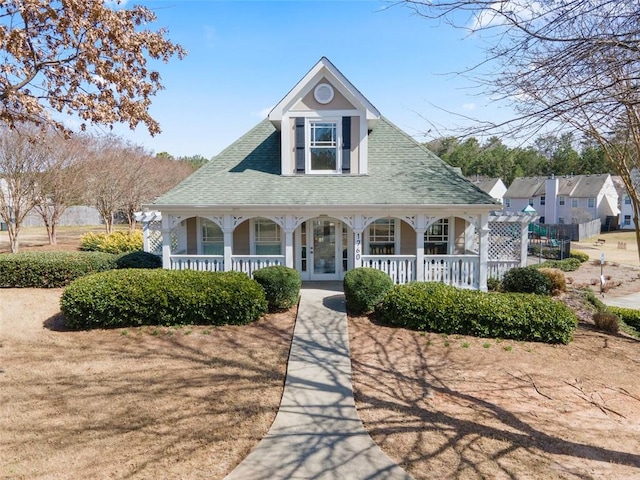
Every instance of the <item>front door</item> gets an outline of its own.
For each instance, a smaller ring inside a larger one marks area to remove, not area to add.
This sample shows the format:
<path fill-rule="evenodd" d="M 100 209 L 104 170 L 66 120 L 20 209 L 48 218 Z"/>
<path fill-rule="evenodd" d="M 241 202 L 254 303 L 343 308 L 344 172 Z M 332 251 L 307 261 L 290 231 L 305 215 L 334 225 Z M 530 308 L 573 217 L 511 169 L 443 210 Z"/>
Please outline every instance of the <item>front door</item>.
<path fill-rule="evenodd" d="M 311 234 L 309 249 L 309 263 L 311 268 L 310 274 L 311 280 L 337 280 L 340 278 L 341 264 L 341 256 L 338 255 L 341 236 L 341 223 L 335 220 L 318 218 L 309 221 L 311 228 Z"/>

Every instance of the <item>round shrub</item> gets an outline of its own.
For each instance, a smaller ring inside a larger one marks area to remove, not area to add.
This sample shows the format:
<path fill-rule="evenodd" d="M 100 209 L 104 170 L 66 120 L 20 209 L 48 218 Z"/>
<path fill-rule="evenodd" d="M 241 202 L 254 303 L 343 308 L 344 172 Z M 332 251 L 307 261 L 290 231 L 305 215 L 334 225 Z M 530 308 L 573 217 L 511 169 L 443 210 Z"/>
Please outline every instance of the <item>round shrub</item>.
<path fill-rule="evenodd" d="M 459 289 L 447 285 L 435 283 L 413 283 L 394 287 L 387 295 L 377 310 L 381 322 L 417 330 L 426 330 L 440 333 L 472 335 L 482 337 L 500 338 L 551 343 L 568 343 L 577 325 L 577 317 L 567 306 L 548 297 L 527 294 L 513 293 L 501 294 Z"/>
<path fill-rule="evenodd" d="M 539 271 L 546 276 L 550 280 L 551 284 L 550 292 L 552 295 L 556 295 L 566 291 L 566 279 L 564 274 L 561 270 L 554 268 L 540 268 Z"/>
<path fill-rule="evenodd" d="M 268 305 L 269 311 L 275 311 L 289 308 L 297 304 L 300 290 L 302 284 L 300 275 L 297 270 L 283 266 L 270 266 L 255 271 L 253 275 L 254 280 L 263 288 Z"/>
<path fill-rule="evenodd" d="M 120 255 L 116 260 L 116 265 L 118 269 L 133 268 L 145 268 L 147 269 L 162 268 L 162 258 L 157 255 L 142 251 L 137 251 Z"/>
<path fill-rule="evenodd" d="M 501 281 L 497 278 L 493 277 L 489 277 L 488 279 L 487 277 L 487 285 L 488 291 L 496 291 L 496 292 L 501 290 Z"/>
<path fill-rule="evenodd" d="M 506 292 L 531 293 L 542 295 L 546 295 L 550 293 L 552 287 L 550 279 L 537 269 L 532 267 L 516 267 L 508 271 L 504 276 L 502 280 L 502 289 Z"/>
<path fill-rule="evenodd" d="M 376 306 L 381 302 L 384 297 L 393 287 L 393 281 L 385 272 L 371 268 L 364 267 L 350 270 L 345 273 L 343 283 L 346 305 L 349 311 L 355 314 L 359 314 L 373 311 Z"/>
<path fill-rule="evenodd" d="M 578 260 L 582 263 L 589 261 L 590 257 L 587 253 L 581 251 L 571 250 L 570 253 L 570 258 L 573 258 Z"/>
<path fill-rule="evenodd" d="M 116 268 L 116 256 L 111 254 L 96 252 L 23 252 L 25 253 L 6 254 L 0 255 L 0 288 L 55 288 L 64 287 L 77 278 L 92 273 L 104 271 Z"/>
<path fill-rule="evenodd" d="M 211 325 L 236 324 L 247 324 L 257 319 L 266 312 L 267 305 L 263 291 L 259 284 L 240 272 L 213 272 L 134 269 L 123 269 L 99 273 L 78 279 L 70 284 L 64 291 L 60 302 L 67 326 L 74 329 L 113 328 L 148 325 L 206 324 Z"/>
<path fill-rule="evenodd" d="M 605 331 L 609 333 L 617 333 L 620 328 L 619 322 L 619 318 L 616 314 L 609 312 L 595 312 L 592 317 L 595 325 L 598 329 Z"/>

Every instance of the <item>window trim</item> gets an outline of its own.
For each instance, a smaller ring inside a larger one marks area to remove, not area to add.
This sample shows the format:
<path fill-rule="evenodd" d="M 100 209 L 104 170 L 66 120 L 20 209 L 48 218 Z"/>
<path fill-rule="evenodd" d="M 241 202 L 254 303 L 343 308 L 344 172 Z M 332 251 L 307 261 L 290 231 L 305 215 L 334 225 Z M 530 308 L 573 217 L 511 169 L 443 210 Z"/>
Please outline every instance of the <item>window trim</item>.
<path fill-rule="evenodd" d="M 579 202 L 577 198 L 572 198 L 571 201 L 571 208 L 578 208 L 579 206 Z"/>
<path fill-rule="evenodd" d="M 431 255 L 426 253 L 427 249 L 427 244 L 430 243 L 435 245 L 444 243 L 446 246 L 446 253 L 442 254 L 440 253 L 435 255 L 448 255 L 452 252 L 450 251 L 452 235 L 452 229 L 455 224 L 455 217 L 442 217 L 431 224 L 425 231 L 423 237 L 423 246 L 425 251 L 425 255 Z M 444 233 L 436 235 L 437 234 L 429 234 L 432 228 L 439 225 L 444 226 L 443 231 L 447 231 L 446 236 Z M 435 237 L 432 240 L 431 237 Z"/>
<path fill-rule="evenodd" d="M 528 199 L 528 205 L 533 207 L 534 205 L 534 198 L 532 197 Z"/>
<path fill-rule="evenodd" d="M 631 225 L 631 215 L 624 215 L 623 221 L 623 225 L 627 226 Z"/>
<path fill-rule="evenodd" d="M 342 130 L 342 117 L 338 117 L 332 116 L 305 117 L 305 174 L 313 175 L 340 174 L 342 173 L 342 145 L 343 141 Z M 314 170 L 312 167 L 311 148 L 327 148 L 322 146 L 316 147 L 312 146 L 312 124 L 330 123 L 335 124 L 336 133 L 335 136 L 336 166 L 336 170 Z"/>
<path fill-rule="evenodd" d="M 544 195 L 543 194 L 540 198 L 540 205 L 543 206 L 546 204 L 546 196 Z"/>
<path fill-rule="evenodd" d="M 390 254 L 382 254 L 382 256 L 389 255 L 399 255 L 400 247 L 400 230 L 401 226 L 397 218 L 389 217 L 382 217 L 375 220 L 369 224 L 366 230 L 366 249 L 367 255 L 372 255 L 371 250 L 372 243 L 377 244 L 393 244 L 394 253 Z M 393 240 L 389 240 L 385 242 L 381 240 L 379 241 L 372 241 L 371 229 L 376 223 L 382 221 L 389 222 L 389 225 L 393 225 Z"/>
<path fill-rule="evenodd" d="M 589 197 L 587 200 L 587 208 L 595 208 L 596 206 L 596 201 L 595 197 Z"/>
<path fill-rule="evenodd" d="M 506 198 L 505 196 L 504 201 L 504 206 L 508 208 L 512 207 L 511 206 L 510 198 Z"/>
<path fill-rule="evenodd" d="M 560 196 L 559 195 L 558 200 L 560 206 L 564 206 L 566 202 L 566 197 L 564 196 Z"/>

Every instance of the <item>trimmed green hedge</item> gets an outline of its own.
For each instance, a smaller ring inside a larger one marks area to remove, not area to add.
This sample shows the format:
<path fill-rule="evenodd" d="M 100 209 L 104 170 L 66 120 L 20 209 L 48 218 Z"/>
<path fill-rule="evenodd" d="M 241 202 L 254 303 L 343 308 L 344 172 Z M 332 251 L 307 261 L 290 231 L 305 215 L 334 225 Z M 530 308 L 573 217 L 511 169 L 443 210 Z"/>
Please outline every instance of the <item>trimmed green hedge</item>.
<path fill-rule="evenodd" d="M 142 251 L 134 251 L 136 252 L 124 253 L 117 257 L 116 262 L 116 267 L 120 269 L 129 268 L 146 268 L 150 269 L 157 268 L 162 268 L 162 259 L 160 256 L 150 253 Z"/>
<path fill-rule="evenodd" d="M 580 259 L 571 257 L 561 260 L 547 260 L 541 263 L 532 265 L 529 267 L 536 268 L 555 268 L 567 272 L 574 271 L 580 268 L 582 262 Z"/>
<path fill-rule="evenodd" d="M 528 293 L 532 293 L 542 295 L 548 295 L 552 288 L 552 283 L 550 279 L 536 268 L 531 266 L 526 267 L 519 267 L 513 268 L 506 272 L 502 280 L 502 288 L 505 292 Z"/>
<path fill-rule="evenodd" d="M 376 269 L 365 267 L 350 270 L 346 272 L 344 277 L 343 286 L 347 309 L 354 314 L 360 314 L 370 312 L 382 301 L 384 297 L 394 286 L 392 279 L 385 273 Z"/>
<path fill-rule="evenodd" d="M 123 269 L 94 274 L 76 280 L 65 289 L 60 302 L 67 326 L 74 329 L 109 328 L 150 325 L 209 324 L 213 325 L 234 324 L 246 324 L 258 319 L 266 312 L 267 304 L 263 290 L 258 283 L 240 272 L 212 272 L 133 269 Z"/>
<path fill-rule="evenodd" d="M 255 271 L 253 275 L 254 280 L 263 288 L 268 304 L 269 311 L 275 311 L 290 308 L 297 304 L 302 283 L 300 275 L 297 270 L 283 266 L 270 266 Z"/>
<path fill-rule="evenodd" d="M 104 271 L 116 268 L 117 257 L 111 254 L 96 252 L 23 252 L 25 253 L 5 254 L 0 255 L 0 288 L 55 288 L 64 287 L 77 278 L 92 273 Z"/>
<path fill-rule="evenodd" d="M 586 262 L 590 260 L 590 256 L 585 252 L 575 250 L 571 250 L 570 253 L 570 258 L 578 259 L 578 260 L 582 263 Z"/>
<path fill-rule="evenodd" d="M 548 297 L 517 293 L 501 294 L 459 289 L 441 283 L 427 282 L 418 282 L 410 284 L 395 286 L 386 296 L 383 302 L 376 310 L 381 321 L 388 324 L 416 330 L 425 330 L 442 333 L 554 343 L 567 343 L 571 340 L 577 324 L 577 317 L 567 306 Z"/>

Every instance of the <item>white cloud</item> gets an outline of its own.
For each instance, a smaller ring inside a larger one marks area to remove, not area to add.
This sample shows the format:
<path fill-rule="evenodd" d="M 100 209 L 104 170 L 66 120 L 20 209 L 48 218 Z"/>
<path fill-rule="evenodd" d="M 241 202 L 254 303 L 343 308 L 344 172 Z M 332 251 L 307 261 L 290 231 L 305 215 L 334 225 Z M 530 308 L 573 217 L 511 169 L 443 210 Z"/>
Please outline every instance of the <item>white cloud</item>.
<path fill-rule="evenodd" d="M 527 21 L 544 12 L 544 10 L 540 2 L 527 0 L 499 0 L 482 9 L 473 19 L 469 27 L 473 31 L 481 30 L 485 28 L 499 26 L 508 24 L 505 17 L 516 18 L 522 21 Z"/>
<path fill-rule="evenodd" d="M 461 107 L 465 110 L 470 111 L 475 109 L 476 108 L 476 104 L 474 103 L 466 103 Z"/>
<path fill-rule="evenodd" d="M 270 112 L 274 107 L 275 106 L 268 106 L 258 111 L 254 111 L 250 114 L 255 117 L 262 118 L 266 118 Z"/>

